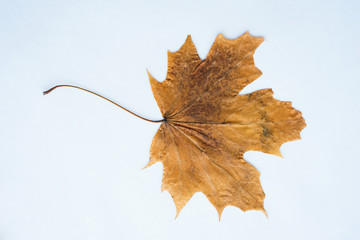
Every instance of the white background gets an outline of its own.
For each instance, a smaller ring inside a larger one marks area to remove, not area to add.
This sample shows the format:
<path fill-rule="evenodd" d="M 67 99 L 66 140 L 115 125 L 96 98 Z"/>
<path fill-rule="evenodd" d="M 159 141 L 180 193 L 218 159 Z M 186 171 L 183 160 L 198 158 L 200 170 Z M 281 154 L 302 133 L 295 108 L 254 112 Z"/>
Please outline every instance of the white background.
<path fill-rule="evenodd" d="M 0 236 L 0 240 L 91 239 L 339 239 L 360 239 L 359 144 L 360 131 L 359 122 L 360 1 L 237 1 L 47 1 L 0 0 Z M 146 68 L 159 80 L 165 79 L 167 68 L 167 50 L 176 51 L 184 42 L 187 34 L 191 34 L 200 56 L 204 59 L 217 34 L 222 32 L 228 39 L 236 38 L 248 30 L 252 35 L 265 37 L 265 41 L 255 53 L 255 62 L 264 74 L 242 92 L 246 93 L 265 88 L 272 88 L 277 99 L 293 102 L 293 106 L 302 112 L 308 126 L 301 132 L 302 140 L 286 143 L 281 147 L 284 159 L 258 152 L 247 152 L 245 158 L 261 172 L 261 182 L 266 194 L 265 205 L 269 218 L 256 211 L 243 212 L 235 207 L 226 207 L 220 223 L 216 211 L 203 194 L 197 193 L 189 202 L 175 221 L 175 204 L 167 192 L 161 193 L 162 165 L 158 164 L 141 171 L 148 161 L 151 141 L 159 125 L 141 120 L 92 95 L 73 89 L 59 89 L 47 96 L 41 95 L 43 91 L 57 84 L 75 84 L 101 93 L 141 115 L 153 119 L 162 119 L 152 94 L 146 72 Z"/>

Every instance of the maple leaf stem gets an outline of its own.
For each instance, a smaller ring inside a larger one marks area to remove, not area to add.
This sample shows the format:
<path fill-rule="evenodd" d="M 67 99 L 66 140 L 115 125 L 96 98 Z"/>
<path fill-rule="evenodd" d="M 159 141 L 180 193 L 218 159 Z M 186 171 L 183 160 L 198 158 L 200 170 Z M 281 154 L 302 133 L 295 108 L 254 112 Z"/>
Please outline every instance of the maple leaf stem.
<path fill-rule="evenodd" d="M 95 95 L 117 106 L 122 109 L 139 118 L 149 122 L 153 122 L 156 123 L 165 121 L 165 119 L 159 120 L 151 120 L 140 116 L 123 107 L 107 98 L 104 97 L 96 93 L 86 89 L 79 87 L 71 85 L 58 85 L 56 86 L 55 86 L 46 91 L 43 92 L 44 95 L 46 95 L 48 94 L 57 88 L 64 87 L 69 87 L 79 89 L 84 91 Z"/>

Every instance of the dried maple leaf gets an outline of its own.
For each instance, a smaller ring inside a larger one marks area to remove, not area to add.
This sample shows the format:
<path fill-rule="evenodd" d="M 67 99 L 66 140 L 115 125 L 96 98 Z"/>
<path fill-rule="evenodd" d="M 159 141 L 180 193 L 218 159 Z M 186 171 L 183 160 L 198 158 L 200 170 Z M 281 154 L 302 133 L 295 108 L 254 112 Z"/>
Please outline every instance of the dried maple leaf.
<path fill-rule="evenodd" d="M 165 81 L 159 83 L 149 74 L 151 86 L 156 100 L 164 119 L 156 121 L 150 120 L 133 113 L 112 101 L 94 92 L 73 85 L 58 85 L 43 93 L 47 94 L 59 87 L 72 87 L 92 93 L 145 120 L 152 122 L 162 122 L 152 142 L 150 154 L 150 160 L 146 167 L 158 162 L 163 162 L 163 171 L 162 190 L 168 191 L 174 200 L 178 214 L 195 192 L 202 192 L 216 208 L 220 217 L 224 208 L 229 205 L 237 207 L 244 211 L 251 210 L 260 210 L 266 214 L 263 204 L 265 195 L 262 189 L 259 178 L 260 174 L 252 165 L 244 160 L 243 156 L 246 151 L 254 150 L 281 156 L 280 147 L 285 142 L 300 139 L 300 131 L 306 126 L 300 112 L 291 107 L 291 103 L 277 100 L 272 97 L 273 93 L 271 89 L 266 89 L 243 95 L 238 95 L 242 89 L 260 76 L 261 72 L 254 64 L 253 55 L 256 49 L 262 42 L 264 38 L 253 37 L 246 33 L 237 39 L 228 41 L 222 34 L 218 35 L 205 60 L 200 59 L 189 35 L 183 46 L 175 53 L 168 52 L 168 73 Z"/>
<path fill-rule="evenodd" d="M 265 212 L 263 203 L 265 195 L 262 189 L 259 178 L 260 174 L 256 168 L 244 160 L 243 156 L 246 151 L 254 150 L 281 156 L 280 147 L 285 142 L 300 139 L 300 131 L 306 126 L 300 112 L 291 107 L 291 103 L 277 100 L 272 97 L 273 93 L 271 89 L 266 89 L 243 95 L 238 95 L 241 90 L 260 76 L 261 72 L 254 64 L 253 55 L 257 47 L 263 42 L 263 38 L 254 37 L 246 33 L 237 39 L 228 41 L 222 34 L 218 35 L 205 60 L 200 59 L 189 34 L 184 44 L 177 52 L 168 52 L 168 73 L 165 81 L 159 82 L 149 74 L 150 81 L 154 96 L 165 120 L 161 125 L 154 138 L 151 146 L 149 166 L 160 161 L 163 165 L 162 190 L 168 191 L 174 200 L 178 214 L 195 192 L 202 192 L 216 208 L 220 217 L 224 208 L 229 205 L 237 207 L 244 211 L 251 210 L 259 210 Z"/>

